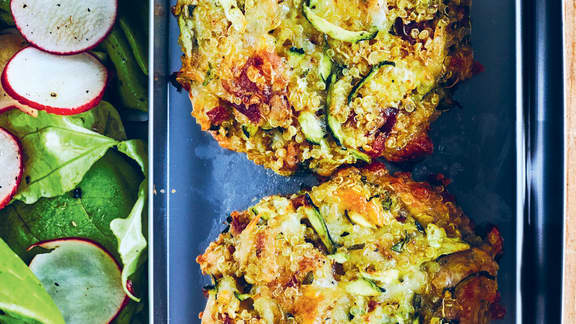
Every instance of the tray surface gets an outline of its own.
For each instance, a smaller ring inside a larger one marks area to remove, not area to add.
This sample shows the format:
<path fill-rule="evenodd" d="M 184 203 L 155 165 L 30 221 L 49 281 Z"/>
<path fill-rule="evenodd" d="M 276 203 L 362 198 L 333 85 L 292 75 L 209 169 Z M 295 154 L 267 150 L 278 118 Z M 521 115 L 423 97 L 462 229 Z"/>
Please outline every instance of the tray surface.
<path fill-rule="evenodd" d="M 514 323 L 516 315 L 516 261 L 516 96 L 515 5 L 513 1 L 486 0 L 473 2 L 472 15 L 473 23 L 472 40 L 477 60 L 484 65 L 485 71 L 460 86 L 455 97 L 462 104 L 462 109 L 455 108 L 445 113 L 432 125 L 431 136 L 435 144 L 435 153 L 423 161 L 412 165 L 392 165 L 391 168 L 413 171 L 417 179 L 425 179 L 429 174 L 442 173 L 454 181 L 448 188 L 468 216 L 481 228 L 489 224 L 497 225 L 505 239 L 505 253 L 500 261 L 499 284 L 507 314 L 502 323 Z M 263 196 L 274 194 L 287 194 L 299 191 L 301 184 L 313 184 L 317 182 L 311 174 L 285 178 L 254 164 L 242 155 L 221 149 L 209 135 L 202 133 L 190 114 L 192 108 L 187 95 L 170 86 L 168 97 L 169 151 L 169 265 L 169 320 L 175 323 L 199 322 L 198 315 L 206 303 L 200 289 L 209 282 L 202 276 L 195 259 L 220 232 L 224 227 L 223 222 L 229 212 L 246 208 Z M 180 51 L 177 42 L 179 32 L 174 18 L 170 17 L 168 33 L 169 71 L 177 71 L 180 66 Z"/>

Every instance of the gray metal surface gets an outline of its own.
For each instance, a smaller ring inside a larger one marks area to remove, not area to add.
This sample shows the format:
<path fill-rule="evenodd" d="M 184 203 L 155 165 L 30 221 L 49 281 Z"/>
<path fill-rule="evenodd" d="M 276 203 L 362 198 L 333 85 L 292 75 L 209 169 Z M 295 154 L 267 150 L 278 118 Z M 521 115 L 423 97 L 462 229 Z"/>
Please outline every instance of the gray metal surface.
<path fill-rule="evenodd" d="M 517 198 L 516 191 L 516 95 L 515 6 L 514 1 L 483 0 L 474 2 L 472 11 L 473 27 L 472 40 L 478 61 L 482 63 L 486 70 L 461 86 L 455 95 L 463 108 L 449 111 L 433 124 L 431 135 L 435 145 L 435 153 L 420 163 L 402 168 L 413 171 L 417 178 L 424 179 L 428 174 L 443 173 L 454 182 L 448 187 L 466 213 L 481 227 L 490 224 L 497 224 L 505 239 L 505 253 L 500 262 L 499 284 L 503 302 L 508 312 L 502 323 L 515 323 L 517 302 L 516 285 L 517 262 L 516 227 Z M 169 318 L 172 323 L 196 323 L 205 303 L 201 288 L 209 282 L 203 278 L 195 259 L 219 233 L 224 227 L 223 223 L 228 213 L 247 207 L 265 195 L 297 192 L 301 185 L 315 183 L 313 176 L 281 177 L 247 160 L 243 155 L 221 149 L 209 135 L 201 133 L 190 114 L 192 108 L 186 94 L 170 87 L 168 95 L 169 153 L 164 162 L 169 165 L 166 192 L 168 196 L 168 260 Z M 178 71 L 180 65 L 180 50 L 177 43 L 178 29 L 174 18 L 169 17 L 168 36 L 168 69 L 161 77 L 164 81 L 167 71 Z"/>
<path fill-rule="evenodd" d="M 168 39 L 168 11 L 165 1 L 155 0 L 150 0 L 150 23 L 154 31 L 150 36 L 150 59 L 149 66 L 153 67 L 153 71 L 149 77 L 150 108 L 149 135 L 149 159 L 150 163 L 149 186 L 149 217 L 148 224 L 149 232 L 148 236 L 149 246 L 149 315 L 150 323 L 162 324 L 167 323 L 168 313 L 168 260 L 167 241 L 168 231 L 167 209 L 168 203 L 166 191 L 168 184 L 168 145 L 167 90 L 168 53 L 167 49 Z"/>

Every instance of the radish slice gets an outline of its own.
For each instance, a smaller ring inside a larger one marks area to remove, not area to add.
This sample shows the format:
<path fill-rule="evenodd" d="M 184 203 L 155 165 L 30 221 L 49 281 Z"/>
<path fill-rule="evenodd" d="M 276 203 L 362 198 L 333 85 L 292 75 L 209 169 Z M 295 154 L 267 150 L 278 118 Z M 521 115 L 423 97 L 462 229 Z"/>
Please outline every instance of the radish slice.
<path fill-rule="evenodd" d="M 38 246 L 52 251 L 48 253 L 36 255 L 31 262 L 29 266 L 52 298 L 62 313 L 67 324 L 100 324 L 109 323 L 116 318 L 128 301 L 127 297 L 122 287 L 121 270 L 120 266 L 108 252 L 98 244 L 92 241 L 80 238 L 69 238 L 42 242 L 32 245 L 28 250 Z"/>
<path fill-rule="evenodd" d="M 3 71 L 6 65 L 16 53 L 27 45 L 26 41 L 21 36 L 16 29 L 8 29 L 0 32 L 0 71 Z M 6 93 L 0 84 L 0 113 L 14 108 L 18 108 L 24 112 L 33 116 L 37 116 L 38 111 L 25 105 L 20 104 Z"/>
<path fill-rule="evenodd" d="M 97 45 L 107 36 L 114 24 L 117 12 L 117 0 L 11 0 L 11 10 L 17 27 L 25 38 L 33 45 L 47 52 L 55 54 L 77 54 L 91 49 Z"/>
<path fill-rule="evenodd" d="M 17 138 L 6 130 L 0 128 L 0 209 L 2 209 L 9 204 L 16 192 L 22 178 L 23 166 L 22 152 L 20 143 Z"/>
<path fill-rule="evenodd" d="M 1 83 L 8 95 L 15 99 L 20 103 L 50 113 L 62 115 L 71 115 L 84 112 L 96 106 L 101 100 L 107 83 L 108 73 L 105 67 L 96 57 L 89 53 L 67 56 L 59 56 L 43 52 L 33 47 L 27 47 L 16 54 L 7 64 L 2 74 Z"/>

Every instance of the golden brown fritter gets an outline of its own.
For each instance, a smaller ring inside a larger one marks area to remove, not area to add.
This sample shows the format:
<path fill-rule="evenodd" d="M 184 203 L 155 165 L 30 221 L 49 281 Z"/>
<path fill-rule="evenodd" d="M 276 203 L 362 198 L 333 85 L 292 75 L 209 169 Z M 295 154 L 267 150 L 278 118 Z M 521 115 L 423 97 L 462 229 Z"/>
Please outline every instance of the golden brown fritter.
<path fill-rule="evenodd" d="M 390 175 L 383 165 L 373 164 L 364 169 L 351 167 L 338 172 L 328 182 L 289 197 L 273 196 L 265 198 L 248 210 L 232 213 L 229 219 L 230 227 L 197 258 L 203 272 L 213 278 L 214 286 L 207 288 L 208 303 L 201 317 L 204 323 L 446 323 L 477 324 L 488 323 L 493 309 L 498 310 L 497 274 L 499 265 L 493 260 L 502 252 L 502 240 L 497 229 L 493 228 L 484 240 L 474 233 L 471 223 L 441 186 L 433 187 L 427 183 L 415 182 L 405 173 Z"/>
<path fill-rule="evenodd" d="M 178 17 L 181 33 L 180 41 L 184 52 L 183 66 L 176 79 L 188 90 L 194 108 L 193 115 L 204 131 L 209 131 L 222 146 L 231 150 L 247 153 L 248 158 L 283 175 L 291 174 L 300 167 L 306 167 L 321 175 L 330 175 L 338 166 L 381 157 L 394 161 L 410 160 L 432 152 L 433 146 L 427 134 L 430 124 L 440 113 L 439 107 L 449 101 L 448 90 L 471 75 L 473 67 L 473 53 L 469 43 L 470 24 L 468 0 L 179 0 L 173 11 Z"/>

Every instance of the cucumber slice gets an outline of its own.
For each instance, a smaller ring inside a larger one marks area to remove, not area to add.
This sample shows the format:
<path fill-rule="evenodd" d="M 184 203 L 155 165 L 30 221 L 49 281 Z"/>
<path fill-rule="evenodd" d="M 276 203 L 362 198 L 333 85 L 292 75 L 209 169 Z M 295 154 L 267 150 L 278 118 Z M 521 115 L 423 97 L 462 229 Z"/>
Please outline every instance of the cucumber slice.
<path fill-rule="evenodd" d="M 336 119 L 334 115 L 334 111 L 336 107 L 340 107 L 347 104 L 346 99 L 346 95 L 350 89 L 351 85 L 344 80 L 336 81 L 336 74 L 333 73 L 330 78 L 330 84 L 327 96 L 327 111 L 326 115 L 328 127 L 335 139 L 338 144 L 343 147 L 344 145 L 344 134 L 341 128 L 341 123 Z"/>
<path fill-rule="evenodd" d="M 352 89 L 352 90 L 348 96 L 348 101 L 347 99 L 348 105 L 355 98 L 359 90 L 364 84 L 370 80 L 377 74 L 381 67 L 386 66 L 395 66 L 395 63 L 390 61 L 383 61 L 373 66 L 368 74 L 359 81 Z"/>
<path fill-rule="evenodd" d="M 343 147 L 344 134 L 342 130 L 341 125 L 330 113 L 327 113 L 327 123 L 328 127 L 332 134 L 335 140 L 338 145 Z"/>
<path fill-rule="evenodd" d="M 321 119 L 316 116 L 313 112 L 308 112 L 308 111 L 300 114 L 298 118 L 301 127 L 306 139 L 312 143 L 316 144 L 320 144 L 326 135 L 325 126 Z"/>
<path fill-rule="evenodd" d="M 325 52 L 324 52 L 320 60 L 319 65 L 319 73 L 323 81 L 328 84 L 331 78 L 331 76 L 333 64 L 332 60 L 329 55 Z"/>
<path fill-rule="evenodd" d="M 372 297 L 380 295 L 383 291 L 371 280 L 363 278 L 354 281 L 348 282 L 345 287 L 346 291 L 352 295 L 357 296 Z"/>
<path fill-rule="evenodd" d="M 300 207 L 310 222 L 313 228 L 317 233 L 328 251 L 329 255 L 335 253 L 336 247 L 329 233 L 325 220 L 320 213 L 317 207 L 313 203 L 309 195 L 306 194 L 307 205 Z"/>
<path fill-rule="evenodd" d="M 372 160 L 370 156 L 356 149 L 346 148 L 345 143 L 346 134 L 343 132 L 342 125 L 336 118 L 333 113 L 333 110 L 337 107 L 350 104 L 348 103 L 346 95 L 351 86 L 349 83 L 344 80 L 336 81 L 336 73 L 332 73 L 329 80 L 329 88 L 327 96 L 326 123 L 337 144 L 343 148 L 349 150 L 349 153 L 357 159 L 371 164 Z"/>
<path fill-rule="evenodd" d="M 356 43 L 365 40 L 369 40 L 375 38 L 379 31 L 375 28 L 369 31 L 350 31 L 338 26 L 333 24 L 325 19 L 316 14 L 311 8 L 309 2 L 308 4 L 304 3 L 303 6 L 303 13 L 306 18 L 311 24 L 314 28 L 321 32 L 326 34 L 332 38 L 342 41 Z"/>

